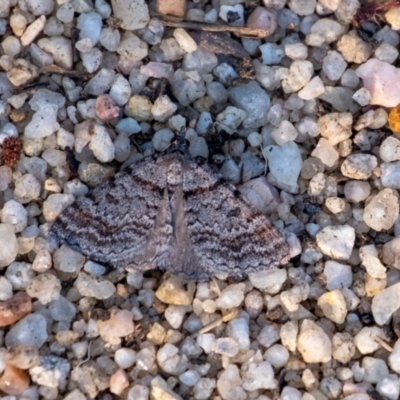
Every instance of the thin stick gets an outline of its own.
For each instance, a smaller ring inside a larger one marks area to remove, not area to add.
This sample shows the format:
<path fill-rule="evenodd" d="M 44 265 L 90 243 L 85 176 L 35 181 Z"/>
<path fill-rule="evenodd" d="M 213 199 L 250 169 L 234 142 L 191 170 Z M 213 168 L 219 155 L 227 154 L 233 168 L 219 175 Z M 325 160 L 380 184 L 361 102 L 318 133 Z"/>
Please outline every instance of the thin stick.
<path fill-rule="evenodd" d="M 161 23 L 167 26 L 171 27 L 189 29 L 205 31 L 214 32 L 231 32 L 237 36 L 241 37 L 245 37 L 254 39 L 259 38 L 263 38 L 267 36 L 269 32 L 268 30 L 255 28 L 243 27 L 237 27 L 228 25 L 216 24 L 211 24 L 195 22 L 184 21 L 174 20 L 160 14 L 155 13 L 153 16 L 159 18 Z"/>
<path fill-rule="evenodd" d="M 386 342 L 379 337 L 378 336 L 374 336 L 374 340 L 378 343 L 389 352 L 393 352 L 393 348 Z"/>

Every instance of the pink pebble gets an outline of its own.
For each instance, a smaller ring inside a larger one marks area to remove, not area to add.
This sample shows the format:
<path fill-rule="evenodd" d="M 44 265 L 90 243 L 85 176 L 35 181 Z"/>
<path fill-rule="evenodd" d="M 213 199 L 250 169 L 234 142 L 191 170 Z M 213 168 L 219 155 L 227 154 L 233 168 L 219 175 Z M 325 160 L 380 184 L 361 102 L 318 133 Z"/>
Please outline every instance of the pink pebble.
<path fill-rule="evenodd" d="M 153 62 L 151 61 L 145 65 L 141 66 L 140 71 L 143 75 L 145 75 L 149 77 L 160 78 L 167 78 L 167 79 L 171 77 L 173 73 L 173 69 L 172 65 L 164 63 L 157 62 Z"/>
<path fill-rule="evenodd" d="M 379 105 L 386 107 L 394 107 L 400 104 L 400 69 L 386 62 L 381 61 L 377 59 L 369 59 L 369 60 L 356 69 L 356 73 L 363 81 L 364 86 L 371 94 L 370 104 Z"/>
<path fill-rule="evenodd" d="M 128 387 L 129 387 L 129 381 L 128 377 L 126 373 L 123 369 L 118 369 L 110 378 L 110 391 L 114 394 L 120 396 L 124 390 Z"/>
<path fill-rule="evenodd" d="M 360 394 L 364 393 L 367 394 L 368 392 L 373 390 L 373 386 L 369 382 L 355 383 L 350 382 L 346 382 L 343 387 L 343 392 L 344 396 L 348 396 L 354 394 Z"/>
<path fill-rule="evenodd" d="M 272 34 L 277 28 L 277 23 L 275 14 L 269 11 L 262 7 L 256 7 L 254 11 L 250 14 L 247 21 L 247 25 L 249 28 L 264 29 L 268 31 L 268 35 Z"/>
<path fill-rule="evenodd" d="M 120 110 L 110 95 L 106 94 L 103 94 L 96 98 L 96 113 L 97 115 L 101 120 L 108 121 L 119 116 L 119 112 Z"/>

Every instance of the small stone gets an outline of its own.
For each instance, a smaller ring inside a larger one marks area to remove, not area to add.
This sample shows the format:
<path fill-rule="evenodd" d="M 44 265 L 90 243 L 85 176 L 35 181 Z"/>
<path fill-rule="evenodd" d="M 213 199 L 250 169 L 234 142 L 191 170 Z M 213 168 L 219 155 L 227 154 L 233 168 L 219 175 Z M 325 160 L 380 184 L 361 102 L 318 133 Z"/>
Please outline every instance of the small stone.
<path fill-rule="evenodd" d="M 28 26 L 21 37 L 21 43 L 23 47 L 27 46 L 33 42 L 34 40 L 44 28 L 46 20 L 46 16 L 42 15 L 38 18 Z"/>
<path fill-rule="evenodd" d="M 232 320 L 228 323 L 227 332 L 230 337 L 239 345 L 239 350 L 245 350 L 250 347 L 249 326 L 248 321 L 244 318 L 237 318 Z"/>
<path fill-rule="evenodd" d="M 177 109 L 177 107 L 170 99 L 167 95 L 165 95 L 157 98 L 153 105 L 151 109 L 151 112 L 155 120 L 163 122 L 167 120 L 174 114 Z"/>
<path fill-rule="evenodd" d="M 392 189 L 384 189 L 375 196 L 372 199 L 367 205 L 364 210 L 364 220 L 367 225 L 378 232 L 382 230 L 387 230 L 391 228 L 394 224 L 398 216 L 399 211 L 398 198 L 393 194 Z"/>
<path fill-rule="evenodd" d="M 186 12 L 186 0 L 157 0 L 157 11 L 161 14 L 168 15 L 172 15 L 178 17 L 184 17 Z"/>
<path fill-rule="evenodd" d="M 151 112 L 152 106 L 153 106 L 151 102 L 147 97 L 138 95 L 134 95 L 129 99 L 128 103 L 125 107 L 124 111 L 127 116 L 135 119 L 140 122 L 145 121 L 151 121 L 153 117 Z"/>
<path fill-rule="evenodd" d="M 354 63 L 359 64 L 363 63 L 369 59 L 373 52 L 373 48 L 371 44 L 364 41 L 359 37 L 355 31 L 351 31 L 347 34 L 342 36 L 339 40 L 337 44 L 337 48 L 345 60 L 349 63 Z M 357 76 L 362 77 L 357 70 L 356 69 Z"/>
<path fill-rule="evenodd" d="M 39 363 L 39 355 L 38 348 L 34 346 L 26 344 L 21 344 L 17 345 L 10 346 L 7 350 L 6 358 L 6 362 L 20 369 L 24 370 L 29 369 Z"/>
<path fill-rule="evenodd" d="M 32 312 L 32 306 L 30 297 L 24 292 L 19 292 L 7 300 L 0 303 L 0 327 L 11 325 L 18 321 L 24 317 Z"/>
<path fill-rule="evenodd" d="M 241 304 L 244 299 L 244 292 L 245 286 L 242 282 L 237 284 L 233 284 L 228 286 L 224 289 L 222 291 L 219 298 L 215 302 L 217 308 L 227 309 L 237 307 Z"/>
<path fill-rule="evenodd" d="M 362 88 L 360 89 L 354 93 L 352 97 L 354 101 L 356 101 L 359 105 L 364 106 L 370 104 L 371 99 L 371 95 L 369 91 L 365 88 Z"/>
<path fill-rule="evenodd" d="M 355 353 L 356 348 L 354 344 L 352 335 L 346 332 L 341 333 L 337 333 L 333 336 L 332 341 L 332 355 L 334 359 L 344 364 L 348 363 L 351 360 Z"/>
<path fill-rule="evenodd" d="M 111 3 L 114 17 L 121 20 L 121 28 L 129 31 L 133 31 L 145 27 L 150 20 L 148 8 L 147 3 L 143 0 L 112 0 Z"/>
<path fill-rule="evenodd" d="M 277 386 L 277 382 L 274 376 L 274 371 L 271 365 L 268 361 L 264 361 L 259 364 L 253 363 L 250 364 L 248 370 L 244 372 L 242 376 L 243 382 L 242 384 L 244 389 L 247 391 L 251 391 L 263 389 L 275 389 Z"/>
<path fill-rule="evenodd" d="M 164 314 L 166 319 L 173 329 L 179 329 L 183 322 L 185 315 L 188 310 L 187 306 L 169 305 L 166 309 Z"/>
<path fill-rule="evenodd" d="M 371 191 L 371 187 L 369 183 L 368 182 L 358 181 L 347 181 L 344 187 L 344 194 L 346 198 L 349 202 L 356 203 L 362 202 L 363 201 L 369 196 Z"/>
<path fill-rule="evenodd" d="M 182 400 L 182 397 L 172 391 L 172 390 L 169 386 L 164 380 L 161 376 L 158 375 L 151 380 L 150 397 L 155 399 L 176 400 Z"/>
<path fill-rule="evenodd" d="M 96 100 L 96 113 L 99 118 L 105 121 L 109 121 L 119 116 L 119 108 L 115 103 L 113 99 L 110 95 L 106 94 L 101 94 L 103 95 L 98 96 Z"/>
<path fill-rule="evenodd" d="M 317 76 L 316 76 L 309 81 L 298 93 L 298 95 L 301 99 L 306 100 L 311 100 L 321 95 L 325 92 L 325 87 L 321 79 Z"/>
<path fill-rule="evenodd" d="M 382 260 L 385 265 L 393 266 L 394 268 L 399 269 L 400 269 L 400 237 L 396 237 L 396 238 L 384 244 L 382 254 Z"/>
<path fill-rule="evenodd" d="M 109 298 L 115 293 L 116 289 L 113 283 L 106 279 L 102 277 L 92 277 L 82 272 L 80 272 L 74 284 L 77 289 L 82 296 L 93 297 L 99 300 L 103 300 Z M 82 264 L 83 267 L 83 261 Z"/>
<path fill-rule="evenodd" d="M 220 375 L 217 382 L 217 388 L 219 395 L 225 400 L 229 399 L 246 400 L 247 395 L 242 386 L 242 380 L 240 376 L 239 369 L 236 364 L 229 364 L 225 369 Z"/>
<path fill-rule="evenodd" d="M 326 255 L 334 259 L 341 260 L 348 260 L 351 255 L 355 241 L 355 232 L 354 228 L 348 225 L 343 225 L 341 226 L 328 226 L 321 230 L 316 236 L 316 241 L 319 249 Z"/>
<path fill-rule="evenodd" d="M 5 267 L 12 263 L 15 259 L 18 253 L 18 244 L 13 225 L 1 223 L 0 226 L 0 269 Z"/>
<path fill-rule="evenodd" d="M 8 348 L 13 345 L 26 344 L 31 345 L 39 348 L 46 342 L 48 338 L 47 329 L 47 321 L 41 314 L 37 313 L 33 313 L 26 316 L 16 323 L 8 332 L 5 337 L 5 343 Z"/>
<path fill-rule="evenodd" d="M 342 212 L 344 211 L 346 206 L 346 202 L 342 199 L 337 197 L 330 197 L 325 200 L 325 205 L 329 211 L 333 213 L 333 214 L 337 214 Z"/>
<path fill-rule="evenodd" d="M 26 60 L 22 59 L 17 59 L 12 63 L 12 67 L 8 70 L 7 75 L 8 80 L 15 86 L 19 86 L 27 84 L 33 81 L 38 75 L 38 68 L 33 64 Z"/>
<path fill-rule="evenodd" d="M 39 39 L 37 43 L 38 47 L 43 51 L 51 55 L 54 59 L 54 63 L 63 68 L 69 70 L 73 67 L 73 53 L 72 49 L 71 40 L 66 38 L 62 36 L 51 36 L 53 37 Z"/>
<path fill-rule="evenodd" d="M 257 337 L 257 339 L 261 345 L 265 347 L 266 348 L 268 348 L 280 339 L 280 335 L 279 328 L 275 325 L 270 324 L 266 324 L 262 329 Z"/>
<path fill-rule="evenodd" d="M 352 134 L 352 130 L 353 118 L 351 113 L 331 113 L 323 116 L 318 119 L 318 128 L 322 136 L 327 139 L 332 146 L 336 145 L 345 140 L 349 138 Z"/>
<path fill-rule="evenodd" d="M 247 21 L 247 27 L 259 29 L 264 29 L 268 31 L 268 36 L 274 33 L 277 27 L 276 15 L 272 13 L 263 7 L 256 7 L 252 13 L 248 16 Z"/>
<path fill-rule="evenodd" d="M 43 204 L 43 214 L 47 221 L 51 222 L 55 220 L 60 213 L 68 206 L 74 202 L 74 196 L 70 195 L 62 194 L 58 194 L 53 194 L 49 195 Z"/>
<path fill-rule="evenodd" d="M 388 323 L 391 318 L 393 314 L 400 306 L 400 297 L 399 293 L 400 287 L 400 283 L 397 283 L 381 291 L 374 296 L 372 300 L 371 310 L 373 315 L 374 319 L 378 325 L 384 325 Z"/>
<path fill-rule="evenodd" d="M 182 28 L 178 28 L 174 30 L 173 35 L 175 39 L 176 39 L 180 46 L 185 52 L 189 53 L 194 51 L 197 50 L 197 45 L 193 38 L 183 29 Z"/>
<path fill-rule="evenodd" d="M 110 380 L 110 392 L 117 395 L 118 396 L 120 396 L 124 390 L 128 387 L 129 387 L 129 380 L 127 375 L 125 371 L 121 369 L 118 369 L 115 373 L 111 375 Z"/>
<path fill-rule="evenodd" d="M 157 62 L 153 62 L 151 61 L 145 65 L 141 66 L 140 71 L 142 74 L 148 77 L 158 78 L 162 78 L 171 79 L 171 76 L 172 78 L 174 72 L 173 67 L 169 64 Z"/>
<path fill-rule="evenodd" d="M 382 329 L 377 327 L 364 327 L 355 335 L 354 339 L 354 343 L 361 354 L 365 355 L 366 354 L 371 354 L 377 350 L 381 347 L 379 343 L 375 338 L 379 338 L 383 340 L 386 338 Z"/>
<path fill-rule="evenodd" d="M 94 124 L 93 133 L 90 140 L 89 147 L 93 152 L 94 155 L 100 162 L 105 163 L 109 162 L 113 160 L 115 156 L 115 147 L 107 130 L 103 125 Z"/>
<path fill-rule="evenodd" d="M 237 5 L 221 5 L 219 15 L 219 17 L 229 24 L 235 26 L 244 26 L 244 9 L 243 5 L 239 4 L 235 4 Z"/>
<path fill-rule="evenodd" d="M 330 340 L 326 333 L 317 325 L 312 321 L 307 319 L 302 322 L 297 342 L 297 347 L 305 362 L 310 363 L 323 363 L 331 361 L 332 349 L 332 345 Z"/>
<path fill-rule="evenodd" d="M 262 56 L 262 63 L 265 65 L 275 65 L 279 64 L 284 56 L 285 55 L 283 46 L 275 44 L 276 43 L 266 43 L 258 47 L 261 52 Z"/>
<path fill-rule="evenodd" d="M 135 384 L 129 391 L 127 395 L 127 400 L 148 400 L 149 398 L 149 388 L 143 385 L 137 384 Z"/>
<path fill-rule="evenodd" d="M 271 137 L 275 142 L 276 144 L 281 145 L 285 144 L 285 143 L 293 141 L 297 138 L 298 134 L 298 133 L 295 127 L 288 121 L 284 120 L 280 122 L 279 126 L 273 129 L 270 133 Z"/>
<path fill-rule="evenodd" d="M 363 380 L 365 382 L 369 382 L 375 384 L 379 382 L 389 375 L 389 371 L 385 361 L 381 359 L 366 356 L 362 360 L 362 368 L 366 371 Z"/>
<path fill-rule="evenodd" d="M 398 379 L 396 374 L 390 374 L 384 378 L 377 384 L 376 388 L 380 395 L 385 397 L 390 400 L 396 400 L 399 398 L 400 392 L 399 384 Z"/>
<path fill-rule="evenodd" d="M 136 353 L 133 349 L 126 348 L 122 347 L 124 348 L 120 348 L 115 352 L 114 359 L 115 361 L 121 369 L 127 369 L 131 367 L 136 361 Z"/>
<path fill-rule="evenodd" d="M 218 338 L 216 341 L 215 345 L 215 349 L 214 351 L 218 354 L 229 357 L 233 357 L 237 355 L 239 351 L 239 347 L 237 342 L 231 338 Z"/>
<path fill-rule="evenodd" d="M 333 261 L 326 261 L 324 269 L 324 274 L 326 278 L 326 285 L 328 290 L 332 290 L 345 288 L 349 288 L 352 283 L 352 270 L 350 265 L 343 264 Z"/>
<path fill-rule="evenodd" d="M 111 315 L 110 319 L 106 320 L 107 321 L 98 320 L 97 323 L 100 335 L 105 342 L 115 345 L 121 343 L 121 338 L 128 335 L 132 334 L 134 330 L 134 324 L 132 319 L 132 315 L 131 311 L 127 310 L 114 310 Z"/>
<path fill-rule="evenodd" d="M 327 139 L 321 138 L 318 143 L 314 150 L 312 151 L 311 156 L 316 158 L 320 160 L 323 164 L 330 168 L 334 166 L 337 162 L 339 158 L 339 154 L 335 148 L 331 145 Z"/>
<path fill-rule="evenodd" d="M 400 71 L 399 69 L 385 62 L 372 58 L 357 68 L 356 72 L 359 77 L 363 80 L 364 86 L 369 92 L 371 96 L 370 103 L 387 107 L 396 107 L 400 102 L 400 97 L 397 88 L 397 82 L 399 81 Z"/>
<path fill-rule="evenodd" d="M 327 318 L 335 323 L 339 324 L 343 323 L 346 317 L 347 313 L 346 304 L 343 295 L 340 290 L 337 289 L 326 293 L 319 297 L 318 301 L 318 305 L 324 314 L 326 318 Z"/>
<path fill-rule="evenodd" d="M 243 123 L 244 128 L 256 129 L 266 124 L 267 120 L 267 113 L 270 107 L 270 97 L 261 87 L 256 81 L 252 81 L 249 83 L 240 85 L 229 89 L 229 98 L 234 106 L 247 112 L 248 116 Z"/>
<path fill-rule="evenodd" d="M 162 281 L 157 290 L 155 294 L 158 299 L 164 303 L 173 305 L 182 306 L 189 306 L 192 302 L 195 289 L 195 285 L 194 282 L 186 282 L 183 278 L 176 276 L 168 276 L 168 274 L 165 274 Z"/>
<path fill-rule="evenodd" d="M 43 273 L 33 278 L 29 283 L 26 289 L 27 293 L 30 297 L 37 298 L 43 304 L 47 304 L 54 300 L 58 299 L 61 291 L 61 282 L 56 276 L 49 273 Z"/>
<path fill-rule="evenodd" d="M 219 125 L 230 134 L 232 134 L 237 131 L 237 129 L 243 122 L 247 118 L 248 114 L 247 112 L 241 109 L 232 106 L 228 106 L 228 107 L 216 116 L 216 120 Z M 210 117 L 210 123 L 212 123 L 212 119 Z M 202 121 L 203 125 L 205 123 Z M 202 118 L 205 119 L 205 116 Z M 200 124 L 200 119 L 199 122 Z"/>
<path fill-rule="evenodd" d="M 162 151 L 166 149 L 170 144 L 175 135 L 174 134 L 169 128 L 165 128 L 156 132 L 152 140 L 154 149 L 158 151 Z"/>
<path fill-rule="evenodd" d="M 284 269 L 272 268 L 272 269 L 249 274 L 249 278 L 254 287 L 260 290 L 269 294 L 275 294 L 279 293 L 283 285 L 287 278 L 287 273 Z"/>
<path fill-rule="evenodd" d="M 79 368 L 75 368 L 72 372 L 71 376 L 71 380 L 76 383 L 80 390 L 85 393 L 91 398 L 95 398 L 100 391 L 106 390 L 109 386 L 109 375 L 105 374 L 97 362 L 89 360 L 87 363 L 82 364 Z"/>
<path fill-rule="evenodd" d="M 268 146 L 264 148 L 264 154 L 268 160 L 270 173 L 277 185 L 279 187 L 292 193 L 297 193 L 298 187 L 297 181 L 302 167 L 302 161 L 299 149 L 296 143 L 292 142 L 288 142 L 280 146 Z"/>
<path fill-rule="evenodd" d="M 297 61 L 293 61 L 289 68 L 289 72 L 286 78 L 282 79 L 282 88 L 285 93 L 293 93 L 298 91 L 304 87 L 311 80 L 314 70 L 313 66 L 311 62 L 306 60 L 301 60 Z"/>
<path fill-rule="evenodd" d="M 379 154 L 383 161 L 387 162 L 391 162 L 400 160 L 400 140 L 392 136 L 388 136 L 382 143 L 379 150 Z"/>
<path fill-rule="evenodd" d="M 371 175 L 373 170 L 377 165 L 377 158 L 372 155 L 359 153 L 349 155 L 341 165 L 341 171 L 343 175 L 348 177 L 352 179 L 368 179 Z"/>
<path fill-rule="evenodd" d="M 154 323 L 150 328 L 146 337 L 146 339 L 150 342 L 155 345 L 161 345 L 164 341 L 166 335 L 166 331 L 163 326 L 158 323 Z"/>
<path fill-rule="evenodd" d="M 18 396 L 22 394 L 29 386 L 30 381 L 28 373 L 8 363 L 5 367 L 4 371 L 0 378 L 0 390 L 6 394 L 13 396 Z"/>
<path fill-rule="evenodd" d="M 58 388 L 62 390 L 66 387 L 68 377 L 70 370 L 70 365 L 69 361 L 63 358 L 52 355 L 46 356 L 41 356 L 39 365 L 32 367 L 29 372 L 33 382 L 54 389 Z"/>
<path fill-rule="evenodd" d="M 24 134 L 26 138 L 41 138 L 46 137 L 57 131 L 61 127 L 57 121 L 57 117 L 58 107 L 53 104 L 46 104 L 41 107 L 32 117 L 31 121 L 26 125 L 25 129 Z"/>
<path fill-rule="evenodd" d="M 276 345 L 271 346 L 265 353 L 264 357 L 272 366 L 273 367 L 278 369 L 284 367 L 288 361 L 289 359 L 289 352 L 284 346 L 279 344 L 274 344 Z"/>
<path fill-rule="evenodd" d="M 382 163 L 381 166 L 381 170 L 382 174 L 381 177 L 382 185 L 385 187 L 395 189 L 399 189 L 400 187 L 399 180 L 397 179 L 400 169 L 400 162 L 393 162 L 391 163 Z"/>
<path fill-rule="evenodd" d="M 115 77 L 115 71 L 106 68 L 102 68 L 93 78 L 91 78 L 85 87 L 85 90 L 89 95 L 98 96 L 111 89 L 112 84 Z"/>

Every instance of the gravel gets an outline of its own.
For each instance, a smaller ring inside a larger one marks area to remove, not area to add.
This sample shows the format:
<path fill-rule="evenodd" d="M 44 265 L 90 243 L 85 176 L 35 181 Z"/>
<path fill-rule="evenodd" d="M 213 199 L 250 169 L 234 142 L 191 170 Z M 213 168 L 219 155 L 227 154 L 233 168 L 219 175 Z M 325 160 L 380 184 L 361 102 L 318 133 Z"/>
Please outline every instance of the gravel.
<path fill-rule="evenodd" d="M 159 0 L 152 5 L 158 12 L 182 17 L 187 21 L 266 29 L 269 34 L 261 39 L 230 36 L 241 52 L 232 56 L 232 44 L 223 37 L 210 44 L 182 26 L 171 28 L 153 16 L 145 0 L 0 1 L 0 300 L 0 399 L 150 399 L 294 400 L 382 398 L 396 400 L 400 394 L 400 220 L 399 215 L 400 163 L 400 70 L 397 66 L 400 16 L 396 7 L 357 28 L 352 22 L 359 6 L 358 1 L 334 0 L 199 1 Z M 291 249 L 291 261 L 281 268 L 251 274 L 241 282 L 231 282 L 220 276 L 209 282 L 195 283 L 158 271 L 121 271 L 93 262 L 67 246 L 58 246 L 48 235 L 51 224 L 64 208 L 129 164 L 169 147 L 184 125 L 191 155 L 206 159 L 285 234 Z M 22 152 L 8 158 L 5 148 L 9 139 L 20 141 Z M 71 153 L 77 158 L 75 169 L 71 168 Z"/>

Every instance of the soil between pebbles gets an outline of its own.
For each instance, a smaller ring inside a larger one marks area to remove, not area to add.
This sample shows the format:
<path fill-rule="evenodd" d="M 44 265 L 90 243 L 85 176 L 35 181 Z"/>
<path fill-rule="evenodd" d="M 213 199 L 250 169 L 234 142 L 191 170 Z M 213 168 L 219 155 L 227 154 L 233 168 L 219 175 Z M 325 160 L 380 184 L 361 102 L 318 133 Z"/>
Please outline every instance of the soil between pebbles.
<path fill-rule="evenodd" d="M 187 3 L 186 20 L 267 29 L 271 34 L 261 39 L 219 37 L 227 48 L 182 28 L 168 28 L 150 14 L 148 5 L 142 0 L 4 0 L 0 2 L 0 273 L 0 399 L 182 399 L 265 400 L 278 398 L 298 400 L 400 398 L 400 221 L 399 217 L 400 147 L 398 56 L 400 17 L 398 6 L 356 28 L 352 21 L 360 5 L 357 0 L 333 0 L 196 1 Z M 293 259 L 282 268 L 260 272 L 239 283 L 217 278 L 207 283 L 188 283 L 159 270 L 145 274 L 113 271 L 47 239 L 51 223 L 64 208 L 126 166 L 155 151 L 162 151 L 173 141 L 182 126 L 186 126 L 191 155 L 205 157 L 286 235 Z M 173 12 L 179 14 L 184 1 L 173 3 Z"/>

